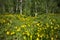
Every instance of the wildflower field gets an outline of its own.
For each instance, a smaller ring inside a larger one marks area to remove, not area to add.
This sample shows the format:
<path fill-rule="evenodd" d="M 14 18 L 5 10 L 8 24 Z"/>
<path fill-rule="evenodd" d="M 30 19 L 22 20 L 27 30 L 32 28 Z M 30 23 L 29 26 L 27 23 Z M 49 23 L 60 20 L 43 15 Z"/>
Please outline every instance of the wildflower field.
<path fill-rule="evenodd" d="M 6 15 L 0 14 L 0 40 L 60 40 L 60 21 L 59 17 L 60 19 L 60 14 L 44 14 L 37 16 L 33 17 L 24 15 L 16 14 L 4 14 Z"/>

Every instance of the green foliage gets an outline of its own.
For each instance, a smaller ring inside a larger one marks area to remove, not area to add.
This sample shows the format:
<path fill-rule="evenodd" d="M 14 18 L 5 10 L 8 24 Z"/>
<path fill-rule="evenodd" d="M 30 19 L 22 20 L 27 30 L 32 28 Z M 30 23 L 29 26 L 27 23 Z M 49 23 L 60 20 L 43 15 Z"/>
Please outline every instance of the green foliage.
<path fill-rule="evenodd" d="M 60 13 L 59 15 L 55 14 L 44 14 L 37 16 L 33 17 L 24 15 L 14 14 L 7 14 L 3 15 L 0 15 L 0 40 L 59 40 L 60 38 L 60 18 L 59 20 L 60 16 L 59 17 Z"/>

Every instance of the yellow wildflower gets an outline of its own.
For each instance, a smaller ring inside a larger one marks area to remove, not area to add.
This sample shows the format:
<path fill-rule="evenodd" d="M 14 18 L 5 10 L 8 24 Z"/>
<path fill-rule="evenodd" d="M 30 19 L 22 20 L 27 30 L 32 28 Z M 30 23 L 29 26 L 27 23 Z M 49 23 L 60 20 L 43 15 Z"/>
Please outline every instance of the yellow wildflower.
<path fill-rule="evenodd" d="M 35 39 L 38 40 L 39 40 L 39 38 Z"/>
<path fill-rule="evenodd" d="M 27 33 L 25 32 L 23 32 L 23 35 Z"/>
<path fill-rule="evenodd" d="M 22 28 L 23 26 L 23 28 L 27 26 L 25 25 L 21 25 Z"/>
<path fill-rule="evenodd" d="M 56 39 L 58 36 L 59 35 L 56 35 Z"/>
<path fill-rule="evenodd" d="M 17 31 L 20 31 L 20 28 L 18 28 Z"/>
<path fill-rule="evenodd" d="M 30 27 L 30 24 L 27 25 Z"/>
<path fill-rule="evenodd" d="M 39 29 L 42 30 L 42 28 Z"/>
<path fill-rule="evenodd" d="M 11 32 L 7 31 L 6 34 L 9 35 L 10 33 Z"/>
<path fill-rule="evenodd" d="M 24 36 L 22 37 L 26 40 L 26 36 Z"/>
<path fill-rule="evenodd" d="M 44 35 L 45 34 L 41 34 L 40 37 L 42 38 Z"/>
<path fill-rule="evenodd" d="M 11 32 L 11 35 L 15 34 L 15 32 Z"/>
<path fill-rule="evenodd" d="M 39 38 L 40 35 L 41 34 L 37 34 Z"/>
<path fill-rule="evenodd" d="M 30 35 L 28 31 L 27 33 L 28 37 Z"/>
<path fill-rule="evenodd" d="M 52 38 L 51 36 L 51 40 L 54 40 L 53 36 Z"/>
<path fill-rule="evenodd" d="M 46 26 L 49 27 L 49 25 L 50 24 L 46 23 Z"/>
<path fill-rule="evenodd" d="M 52 21 L 51 24 L 53 24 Z"/>
<path fill-rule="evenodd" d="M 41 24 L 37 23 L 37 27 L 38 26 Z"/>
<path fill-rule="evenodd" d="M 29 31 L 26 31 L 27 35 L 29 36 L 30 35 Z"/>
<path fill-rule="evenodd" d="M 51 30 L 53 27 L 54 26 L 51 26 Z"/>
<path fill-rule="evenodd" d="M 32 35 L 30 35 L 30 38 L 32 38 Z"/>
<path fill-rule="evenodd" d="M 39 38 L 40 36 L 40 34 L 38 32 L 36 33 Z"/>
<path fill-rule="evenodd" d="M 7 25 L 10 25 L 10 23 L 7 23 Z"/>
<path fill-rule="evenodd" d="M 30 39 L 32 40 L 32 35 L 30 35 Z"/>

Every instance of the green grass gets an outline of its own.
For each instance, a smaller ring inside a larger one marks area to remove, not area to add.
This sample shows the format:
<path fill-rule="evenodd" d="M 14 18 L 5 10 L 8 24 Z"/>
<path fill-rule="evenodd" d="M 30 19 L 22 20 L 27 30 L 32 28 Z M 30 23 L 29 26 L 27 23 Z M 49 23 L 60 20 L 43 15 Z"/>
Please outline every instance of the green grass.
<path fill-rule="evenodd" d="M 60 38 L 60 21 L 59 17 L 60 19 L 60 14 L 44 14 L 37 16 L 33 17 L 24 15 L 14 14 L 3 14 L 5 15 L 1 14 L 0 15 L 0 40 L 59 40 Z"/>

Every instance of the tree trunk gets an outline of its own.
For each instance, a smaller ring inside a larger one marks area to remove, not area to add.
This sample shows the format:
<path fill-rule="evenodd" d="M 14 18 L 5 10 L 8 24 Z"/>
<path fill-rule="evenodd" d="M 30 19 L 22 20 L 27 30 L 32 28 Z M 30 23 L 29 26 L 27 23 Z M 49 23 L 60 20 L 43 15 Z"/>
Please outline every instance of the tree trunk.
<path fill-rule="evenodd" d="M 3 7 L 2 9 L 4 14 L 5 10 L 5 6 L 3 4 L 2 8 Z"/>
<path fill-rule="evenodd" d="M 46 13 L 48 13 L 48 4 L 46 2 Z"/>
<path fill-rule="evenodd" d="M 18 11 L 18 0 L 17 0 L 16 9 L 16 14 Z"/>
<path fill-rule="evenodd" d="M 36 7 L 37 3 L 36 1 L 35 4 L 35 16 L 37 16 L 37 5 Z"/>
<path fill-rule="evenodd" d="M 22 16 L 22 0 L 20 0 L 20 4 L 21 3 L 19 7 L 20 13 Z"/>

